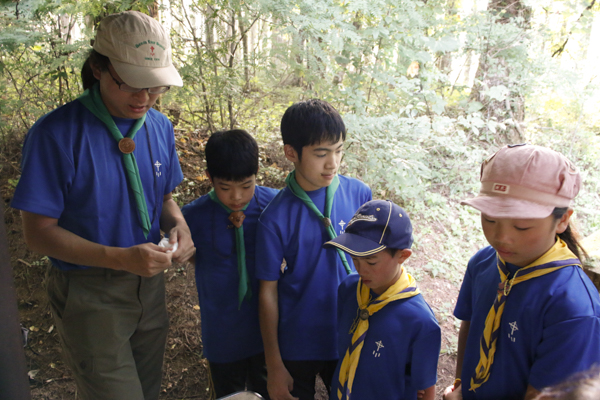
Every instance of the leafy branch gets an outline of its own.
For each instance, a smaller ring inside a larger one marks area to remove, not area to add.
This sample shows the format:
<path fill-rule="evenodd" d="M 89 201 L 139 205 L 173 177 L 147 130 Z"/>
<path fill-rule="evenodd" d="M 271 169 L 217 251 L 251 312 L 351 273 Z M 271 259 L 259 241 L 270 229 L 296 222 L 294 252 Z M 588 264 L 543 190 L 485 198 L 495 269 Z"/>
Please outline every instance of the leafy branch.
<path fill-rule="evenodd" d="M 563 43 L 558 48 L 558 49 L 553 52 L 551 57 L 554 57 L 563 53 L 569 40 L 571 35 L 572 35 L 573 30 L 571 29 L 567 35 L 567 36 Z M 581 14 L 576 21 L 574 25 L 577 25 L 586 12 L 591 10 L 594 6 L 596 2 L 596 0 L 592 0 L 592 1 L 584 10 Z"/>

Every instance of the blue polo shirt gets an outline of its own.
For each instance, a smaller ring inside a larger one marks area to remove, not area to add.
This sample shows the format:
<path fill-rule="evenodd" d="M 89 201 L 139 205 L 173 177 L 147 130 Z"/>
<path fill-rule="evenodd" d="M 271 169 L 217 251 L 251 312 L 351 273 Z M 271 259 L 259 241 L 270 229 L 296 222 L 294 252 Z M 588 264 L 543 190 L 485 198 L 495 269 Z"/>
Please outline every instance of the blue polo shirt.
<path fill-rule="evenodd" d="M 420 294 L 413 297 L 392 301 L 371 316 L 352 387 L 351 399 L 417 399 L 417 390 L 424 390 L 436 384 L 437 378 L 437 367 L 441 344 L 441 331 L 433 312 Z M 345 278 L 339 288 L 338 297 L 338 321 L 339 325 L 338 342 L 339 362 L 333 378 L 331 400 L 338 400 L 337 393 L 341 363 L 351 342 L 353 334 L 351 328 L 357 316 L 358 305 L 356 294 L 359 277 L 356 273 Z M 378 296 L 372 293 L 374 299 Z"/>
<path fill-rule="evenodd" d="M 133 138 L 136 145 L 134 152 L 138 165 L 152 227 L 147 239 L 143 234 L 133 193 L 130 188 L 118 144 L 104 124 L 76 99 L 38 119 L 27 135 L 23 146 L 22 173 L 11 204 L 14 208 L 58 219 L 58 225 L 75 234 L 96 243 L 109 246 L 128 247 L 147 242 L 159 243 L 160 237 L 159 221 L 162 210 L 163 196 L 173 191 L 183 178 L 176 152 L 172 125 L 166 117 L 154 109 L 148 111 L 145 123 Z M 122 134 L 126 135 L 136 120 L 113 117 Z M 54 265 L 63 271 L 84 267 L 51 258 Z"/>
<path fill-rule="evenodd" d="M 337 360 L 337 291 L 339 284 L 347 275 L 336 249 L 322 247 L 330 239 L 322 222 L 309 208 L 286 187 L 272 200 L 259 219 L 257 234 L 257 279 L 271 281 L 278 280 L 279 318 L 279 343 L 281 356 L 285 360 Z M 359 207 L 372 198 L 371 191 L 364 183 L 349 177 L 339 176 L 340 184 L 334 197 L 331 215 L 331 221 L 338 235 L 344 232 L 345 227 Z M 319 210 L 323 213 L 326 197 L 326 187 L 307 193 Z M 283 259 L 287 265 L 285 272 L 280 271 Z M 347 256 L 349 264 L 353 269 L 352 260 Z"/>
<path fill-rule="evenodd" d="M 190 229 L 196 249 L 195 262 L 195 276 L 201 314 L 204 354 L 209 361 L 217 363 L 228 363 L 238 361 L 259 354 L 264 350 L 259 326 L 258 311 L 258 281 L 255 276 L 255 244 L 257 221 L 262 211 L 276 194 L 277 190 L 256 185 L 254 195 L 244 212 L 245 218 L 243 222 L 246 257 L 246 266 L 251 283 L 252 293 L 250 300 L 244 300 L 238 310 L 238 290 L 239 278 L 235 237 L 235 232 L 228 218 L 229 214 L 206 194 L 182 208 L 182 212 Z"/>
<path fill-rule="evenodd" d="M 525 281 L 513 286 L 504 307 L 490 378 L 473 392 L 469 390 L 470 382 L 479 361 L 480 342 L 488 313 L 493 304 L 500 279 L 495 250 L 489 246 L 476 253 L 469 262 L 454 313 L 457 318 L 471 323 L 465 351 L 462 372 L 463 398 L 492 400 L 523 398 L 529 383 L 537 390 L 560 383 L 575 373 L 589 369 L 592 365 L 600 363 L 600 298 L 597 290 L 581 268 L 576 266 L 565 267 L 545 275 Z M 510 272 L 515 272 L 519 267 L 507 263 Z"/>

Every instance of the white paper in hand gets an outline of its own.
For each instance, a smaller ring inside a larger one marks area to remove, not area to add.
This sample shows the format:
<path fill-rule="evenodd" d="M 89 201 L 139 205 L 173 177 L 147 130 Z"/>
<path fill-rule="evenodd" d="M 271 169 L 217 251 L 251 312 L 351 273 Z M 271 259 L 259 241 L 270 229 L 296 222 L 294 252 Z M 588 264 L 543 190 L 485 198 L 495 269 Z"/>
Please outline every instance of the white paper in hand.
<path fill-rule="evenodd" d="M 169 242 L 169 238 L 165 237 L 159 242 L 158 246 L 161 247 L 169 249 L 169 252 L 174 252 L 177 250 L 178 246 L 178 242 L 175 242 L 172 246 Z"/>

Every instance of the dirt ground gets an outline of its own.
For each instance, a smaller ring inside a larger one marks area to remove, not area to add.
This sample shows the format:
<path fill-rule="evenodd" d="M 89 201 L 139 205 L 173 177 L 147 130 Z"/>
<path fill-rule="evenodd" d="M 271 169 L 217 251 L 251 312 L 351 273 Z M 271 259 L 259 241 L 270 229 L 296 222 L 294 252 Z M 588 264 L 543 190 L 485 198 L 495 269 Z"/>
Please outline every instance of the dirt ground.
<path fill-rule="evenodd" d="M 76 389 L 70 372 L 61 359 L 61 350 L 43 287 L 43 276 L 48 263 L 47 259 L 28 250 L 23 242 L 22 229 L 18 212 L 9 206 L 19 174 L 20 142 L 10 139 L 3 144 L 0 160 L 0 191 L 5 208 L 5 220 L 22 326 L 28 330 L 28 341 L 25 349 L 33 398 L 50 400 L 77 399 Z M 192 266 L 187 264 L 175 265 L 166 273 L 167 289 L 167 301 L 171 326 L 167 344 L 161 393 L 161 399 L 210 399 L 214 397 L 210 387 L 206 361 L 203 357 L 200 316 Z M 456 337 L 457 331 L 454 318 L 449 314 L 458 293 L 458 286 L 442 277 L 432 278 L 422 272 L 418 280 L 423 295 L 434 311 L 442 328 L 442 354 L 439 361 L 437 390 L 439 399 L 444 388 L 452 383 L 454 372 Z M 207 136 L 200 133 L 185 134 L 176 132 L 182 167 L 187 180 L 180 186 L 177 201 L 184 204 L 209 191 L 209 182 L 203 177 L 204 163 L 203 150 Z M 284 178 L 291 166 L 284 158 L 278 144 L 261 147 L 261 161 L 263 168 L 258 177 L 259 183 L 267 186 L 282 187 Z M 409 265 L 412 271 L 418 271 L 420 255 L 416 251 Z M 326 399 L 324 388 L 320 387 L 318 399 Z"/>

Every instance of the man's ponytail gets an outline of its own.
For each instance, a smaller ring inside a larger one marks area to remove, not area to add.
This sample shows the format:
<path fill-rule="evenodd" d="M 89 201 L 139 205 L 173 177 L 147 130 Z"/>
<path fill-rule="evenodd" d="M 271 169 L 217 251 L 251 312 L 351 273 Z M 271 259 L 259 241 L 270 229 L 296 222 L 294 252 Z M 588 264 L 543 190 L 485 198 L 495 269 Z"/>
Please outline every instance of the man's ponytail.
<path fill-rule="evenodd" d="M 82 84 L 84 90 L 91 88 L 99 80 L 94 76 L 92 66 L 96 67 L 102 71 L 107 71 L 110 64 L 109 58 L 99 53 L 92 49 L 82 68 L 81 73 Z"/>

